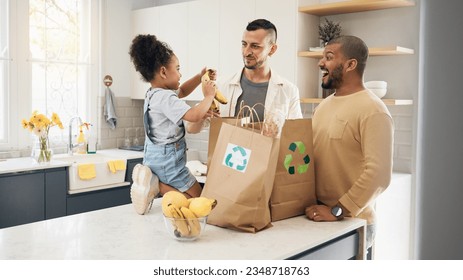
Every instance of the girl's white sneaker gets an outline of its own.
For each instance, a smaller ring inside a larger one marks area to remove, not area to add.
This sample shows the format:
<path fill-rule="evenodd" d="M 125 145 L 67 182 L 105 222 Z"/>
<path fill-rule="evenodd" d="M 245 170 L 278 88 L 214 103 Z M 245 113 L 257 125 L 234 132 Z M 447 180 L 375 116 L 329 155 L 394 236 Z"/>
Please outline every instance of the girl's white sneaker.
<path fill-rule="evenodd" d="M 157 176 L 153 174 L 150 168 L 141 164 L 137 164 L 133 170 L 132 177 L 133 183 L 131 187 L 130 194 L 132 202 L 137 213 L 141 215 L 148 213 L 150 210 L 154 199 L 159 193 L 159 180 Z"/>

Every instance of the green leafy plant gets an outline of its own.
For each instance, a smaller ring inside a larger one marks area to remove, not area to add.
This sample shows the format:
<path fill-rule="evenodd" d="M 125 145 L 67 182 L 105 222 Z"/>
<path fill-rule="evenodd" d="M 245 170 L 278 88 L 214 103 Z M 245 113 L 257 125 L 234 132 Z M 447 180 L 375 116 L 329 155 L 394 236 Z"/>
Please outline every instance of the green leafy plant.
<path fill-rule="evenodd" d="M 319 27 L 319 39 L 323 42 L 323 46 L 331 40 L 335 38 L 340 36 L 341 34 L 342 29 L 339 23 L 335 23 L 325 18 L 325 24 L 320 24 Z"/>

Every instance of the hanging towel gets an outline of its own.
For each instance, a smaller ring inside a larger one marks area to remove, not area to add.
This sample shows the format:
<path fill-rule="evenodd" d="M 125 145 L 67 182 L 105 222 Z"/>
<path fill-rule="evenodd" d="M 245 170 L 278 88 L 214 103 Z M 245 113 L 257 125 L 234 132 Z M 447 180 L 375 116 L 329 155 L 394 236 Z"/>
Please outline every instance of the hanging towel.
<path fill-rule="evenodd" d="M 108 167 L 112 173 L 116 173 L 116 171 L 119 171 L 126 170 L 125 160 L 112 160 L 107 162 L 108 163 Z"/>
<path fill-rule="evenodd" d="M 107 122 L 111 129 L 115 129 L 117 124 L 117 119 L 115 107 L 115 100 L 114 95 L 110 88 L 106 86 L 105 93 L 105 99 L 104 114 L 106 122 Z"/>
<path fill-rule="evenodd" d="M 96 177 L 96 172 L 95 165 L 93 164 L 79 164 L 78 167 L 78 174 L 80 179 L 83 180 L 88 180 L 92 179 Z"/>

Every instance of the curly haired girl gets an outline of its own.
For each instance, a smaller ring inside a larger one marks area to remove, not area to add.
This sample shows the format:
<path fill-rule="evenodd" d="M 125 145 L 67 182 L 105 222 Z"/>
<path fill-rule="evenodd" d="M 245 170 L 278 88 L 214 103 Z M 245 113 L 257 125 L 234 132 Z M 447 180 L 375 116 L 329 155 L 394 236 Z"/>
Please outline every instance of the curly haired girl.
<path fill-rule="evenodd" d="M 138 166 L 134 173 L 139 174 L 148 172 L 140 172 L 140 168 L 148 167 L 159 179 L 159 191 L 161 195 L 171 190 L 181 191 L 187 197 L 195 197 L 200 195 L 202 188 L 186 166 L 186 150 L 184 121 L 197 122 L 205 118 L 211 113 L 209 109 L 214 98 L 215 92 L 214 83 L 210 81 L 202 87 L 204 98 L 197 106 L 191 107 L 181 98 L 189 95 L 201 82 L 201 76 L 205 73 L 206 67 L 199 73 L 180 85 L 180 71 L 179 60 L 171 48 L 165 43 L 159 40 L 153 35 L 138 35 L 133 39 L 129 53 L 136 70 L 140 73 L 144 81 L 148 82 L 151 86 L 145 95 L 144 110 L 145 143 L 143 165 Z M 133 178 L 149 189 L 149 181 L 146 177 L 142 179 Z M 152 197 L 146 197 L 145 206 L 151 203 Z M 153 176 L 151 174 L 142 176 Z"/>

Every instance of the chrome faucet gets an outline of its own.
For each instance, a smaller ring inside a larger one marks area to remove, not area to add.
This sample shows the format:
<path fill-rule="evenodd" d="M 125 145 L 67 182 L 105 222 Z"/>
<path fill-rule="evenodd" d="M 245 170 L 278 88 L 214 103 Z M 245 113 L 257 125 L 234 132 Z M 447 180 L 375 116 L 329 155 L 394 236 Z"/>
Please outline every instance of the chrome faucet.
<path fill-rule="evenodd" d="M 73 149 L 78 146 L 80 145 L 78 144 L 73 144 L 72 141 L 72 125 L 74 121 L 74 120 L 78 120 L 79 126 L 83 124 L 83 123 L 80 117 L 79 116 L 75 116 L 71 118 L 69 122 L 69 138 L 68 153 L 69 155 L 73 155 Z"/>

